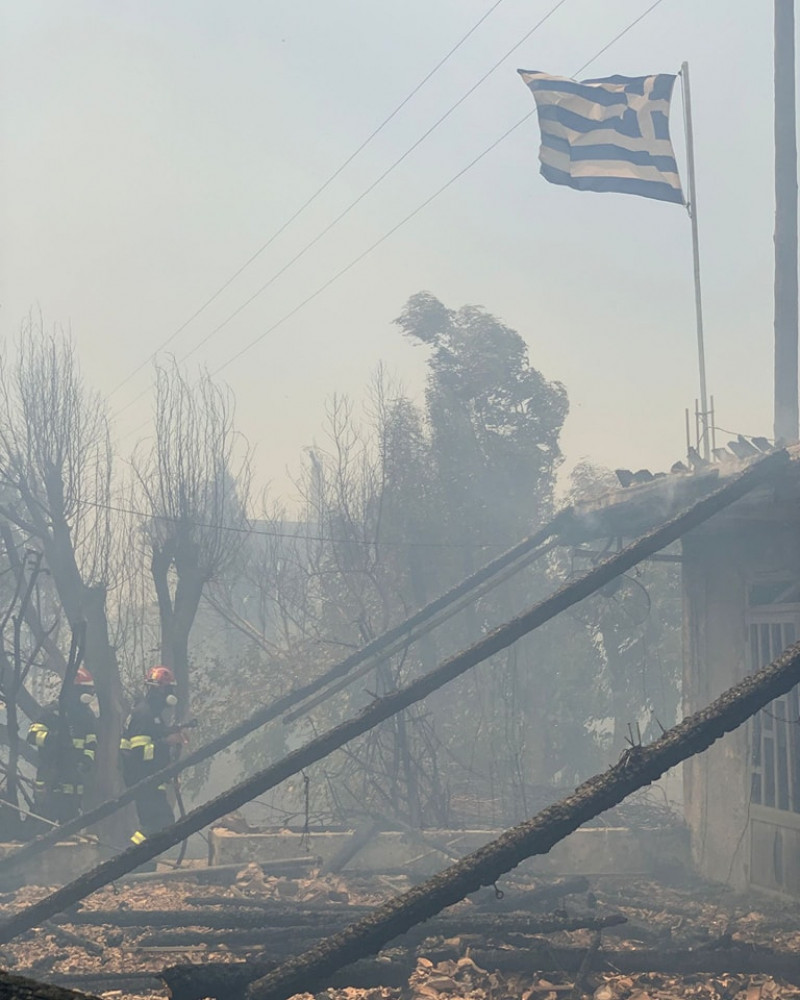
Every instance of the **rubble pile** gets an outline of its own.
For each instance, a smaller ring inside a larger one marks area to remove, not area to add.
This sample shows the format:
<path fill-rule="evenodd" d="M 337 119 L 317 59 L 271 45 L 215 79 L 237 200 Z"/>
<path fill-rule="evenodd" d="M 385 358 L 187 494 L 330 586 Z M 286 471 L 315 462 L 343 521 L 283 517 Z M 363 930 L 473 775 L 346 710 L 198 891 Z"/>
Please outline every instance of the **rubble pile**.
<path fill-rule="evenodd" d="M 315 995 L 326 1000 L 567 1000 L 580 995 L 602 1000 L 783 1000 L 800 995 L 800 907 L 781 901 L 744 899 L 721 887 L 693 883 L 677 887 L 620 877 L 537 880 L 509 877 L 497 891 L 485 889 L 393 943 L 378 956 L 362 960 L 330 978 L 331 987 Z M 64 914 L 2 947 L 0 965 L 12 973 L 114 1000 L 203 1000 L 204 996 L 244 1000 L 246 985 L 283 960 L 409 886 L 404 876 L 327 875 L 293 879 L 266 875 L 254 863 L 229 876 L 226 885 L 199 884 L 188 870 L 185 881 L 165 878 L 107 887 Z M 11 912 L 47 894 L 47 889 L 27 886 L 0 898 L 0 914 Z"/>

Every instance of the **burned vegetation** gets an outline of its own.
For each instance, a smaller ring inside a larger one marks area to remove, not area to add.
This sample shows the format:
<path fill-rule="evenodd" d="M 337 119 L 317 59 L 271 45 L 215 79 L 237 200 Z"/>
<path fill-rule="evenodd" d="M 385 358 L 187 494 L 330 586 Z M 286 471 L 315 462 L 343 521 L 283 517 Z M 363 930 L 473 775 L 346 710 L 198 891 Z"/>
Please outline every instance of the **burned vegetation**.
<path fill-rule="evenodd" d="M 126 791 L 109 765 L 96 804 L 87 799 L 54 820 L 42 815 L 43 832 L 0 856 L 0 960 L 6 970 L 0 996 L 172 997 L 176 1000 L 284 1000 L 301 994 L 339 998 L 594 997 L 598 1000 L 679 996 L 751 1000 L 794 993 L 800 974 L 792 908 L 749 903 L 693 870 L 687 843 L 696 834 L 672 811 L 635 797 L 677 766 L 715 752 L 717 742 L 794 695 L 800 678 L 800 645 L 788 630 L 770 631 L 769 653 L 748 671 L 731 669 L 727 683 L 687 690 L 684 721 L 663 725 L 656 715 L 621 726 L 628 702 L 617 696 L 607 742 L 612 766 L 569 769 L 552 761 L 594 717 L 570 728 L 574 707 L 563 707 L 557 750 L 537 745 L 541 761 L 550 756 L 546 801 L 538 801 L 516 761 L 520 808 L 497 810 L 502 823 L 470 829 L 464 817 L 478 815 L 490 777 L 458 814 L 443 794 L 432 808 L 438 774 L 413 760 L 440 750 L 420 706 L 469 677 L 479 692 L 478 669 L 492 671 L 502 655 L 512 678 L 514 652 L 530 635 L 601 594 L 608 599 L 638 585 L 630 574 L 647 559 L 682 560 L 705 534 L 782 504 L 799 489 L 796 452 L 776 449 L 725 467 L 633 479 L 622 489 L 553 514 L 552 494 L 542 503 L 541 529 L 477 569 L 464 563 L 438 598 L 414 589 L 411 616 L 369 615 L 364 591 L 344 595 L 360 604 L 359 642 L 339 640 L 348 652 L 309 680 L 308 672 L 194 750 L 158 758 L 153 745 L 160 739 L 181 747 L 187 712 L 156 733 L 122 730 L 122 754 L 136 750 L 153 765 L 125 775 Z M 309 719 L 309 712 L 366 675 L 358 695 L 317 716 L 292 747 L 279 739 L 280 753 L 262 751 L 241 781 L 225 781 L 218 795 L 133 835 L 128 849 L 115 848 L 132 803 L 144 828 L 147 796 L 156 790 L 167 809 L 167 784 L 275 720 Z M 166 712 L 173 688 L 188 698 L 187 630 L 175 633 L 187 586 L 189 628 L 206 586 L 231 553 L 203 570 L 198 561 L 202 537 L 177 530 L 186 519 L 176 507 L 166 520 L 176 529 L 146 536 L 162 591 L 157 613 L 174 668 L 151 667 L 164 682 L 158 710 Z M 234 814 L 291 779 L 305 792 L 305 824 L 299 828 L 260 830 Z M 325 774 L 331 798 L 351 797 L 339 810 L 356 829 L 311 824 L 307 772 L 339 753 L 362 785 Z M 454 350 L 461 327 L 489 322 L 480 312 L 438 315 L 431 342 L 437 345 L 442 381 L 431 388 L 431 412 L 451 413 Z M 311 566 L 318 577 L 355 579 L 380 597 L 387 580 L 349 541 Z M 625 673 L 624 623 L 607 618 L 586 628 L 602 648 L 607 676 Z M 556 562 L 517 598 L 514 613 L 488 617 L 485 596 L 551 558 Z M 545 395 L 552 410 L 548 433 L 555 443 L 566 403 L 559 389 L 532 377 L 522 350 L 515 356 L 520 393 Z M 74 625 L 62 689 L 76 682 L 83 655 L 96 655 L 103 618 Z M 430 641 L 432 631 L 459 613 L 467 641 L 439 656 Z M 48 862 L 65 846 L 92 859 L 65 878 L 47 879 Z M 209 863 L 163 856 L 208 830 Z M 191 413 L 191 389 L 181 383 L 163 415 Z M 246 534 L 222 470 L 215 496 Z M 13 697 L 21 693 L 25 662 L 18 656 L 3 682 Z M 110 730 L 99 727 L 98 756 L 112 762 Z M 21 810 L 21 786 L 10 781 L 7 808 Z M 231 619 L 237 604 L 217 591 L 213 598 Z M 541 459 L 535 476 L 552 474 L 556 452 Z M 423 650 L 411 671 L 401 671 L 412 644 Z M 322 470 L 313 486 L 320 505 L 329 486 Z M 156 466 L 138 470 L 155 496 Z M 225 439 L 230 429 L 224 399 L 216 397 Z M 499 344 L 518 346 L 511 331 L 495 328 Z M 665 824 L 683 848 L 663 848 Z M 283 841 L 282 855 L 269 858 L 268 839 Z M 487 442 L 501 438 L 486 417 Z M 365 766 L 388 757 L 394 770 Z M 786 733 L 786 715 L 769 732 Z M 33 737 L 43 747 L 46 734 L 40 725 Z M 780 738 L 761 740 L 775 754 Z M 512 542 L 523 533 L 506 523 Z M 345 536 L 358 518 L 337 527 Z"/>

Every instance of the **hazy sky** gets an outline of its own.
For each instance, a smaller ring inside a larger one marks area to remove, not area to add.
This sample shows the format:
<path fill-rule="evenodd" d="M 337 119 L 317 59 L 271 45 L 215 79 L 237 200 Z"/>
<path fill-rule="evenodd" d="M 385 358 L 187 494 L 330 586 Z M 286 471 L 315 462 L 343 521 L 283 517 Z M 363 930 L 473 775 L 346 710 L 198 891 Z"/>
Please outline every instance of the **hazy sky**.
<path fill-rule="evenodd" d="M 42 309 L 46 322 L 70 324 L 88 380 L 108 395 L 123 450 L 148 432 L 150 363 L 119 387 L 273 234 L 493 4 L 490 0 L 150 0 L 5 0 L 0 5 L 2 151 L 0 333 L 12 338 L 31 306 Z M 525 336 L 533 365 L 566 385 L 572 405 L 562 443 L 570 465 L 584 456 L 614 466 L 666 468 L 684 453 L 684 409 L 698 393 L 689 219 L 680 206 L 620 195 L 581 193 L 548 185 L 538 174 L 538 127 L 534 117 L 356 267 L 219 373 L 237 394 L 239 427 L 257 448 L 259 477 L 288 489 L 285 471 L 320 432 L 326 399 L 336 390 L 357 397 L 381 360 L 417 398 L 422 394 L 425 356 L 391 325 L 409 295 L 426 288 L 451 307 L 479 303 Z M 585 76 L 674 72 L 688 59 L 692 74 L 709 383 L 722 428 L 772 435 L 772 267 L 773 195 L 772 4 L 727 0 L 665 0 L 585 71 Z M 534 106 L 516 67 L 571 75 L 650 5 L 653 0 L 568 0 L 464 104 L 320 242 L 187 360 L 217 370 L 419 205 Z M 555 0 L 503 0 L 483 25 L 316 202 L 168 346 L 181 359 L 313 238 L 448 109 L 555 4 Z M 677 87 L 671 126 L 683 165 L 682 115 Z"/>

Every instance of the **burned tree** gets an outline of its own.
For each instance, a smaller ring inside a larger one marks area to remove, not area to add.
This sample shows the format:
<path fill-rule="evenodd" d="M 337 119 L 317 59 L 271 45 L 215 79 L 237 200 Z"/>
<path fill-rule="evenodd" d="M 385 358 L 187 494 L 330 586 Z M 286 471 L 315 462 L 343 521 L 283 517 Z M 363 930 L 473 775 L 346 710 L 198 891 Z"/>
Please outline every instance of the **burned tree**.
<path fill-rule="evenodd" d="M 150 569 L 157 599 L 161 634 L 161 661 L 175 672 L 181 711 L 187 713 L 189 701 L 189 637 L 205 587 L 232 565 L 248 527 L 246 511 L 250 486 L 249 451 L 234 428 L 234 406 L 231 394 L 204 374 L 192 385 L 174 364 L 169 368 L 156 370 L 155 440 L 150 453 L 134 458 L 134 466 L 149 515 L 144 531 L 150 554 Z"/>
<path fill-rule="evenodd" d="M 122 717 L 122 692 L 116 654 L 109 633 L 107 594 L 112 581 L 111 477 L 112 454 L 104 401 L 83 382 L 71 340 L 66 335 L 45 333 L 41 322 L 30 318 L 23 324 L 16 359 L 0 359 L 0 484 L 3 488 L 0 515 L 31 537 L 41 549 L 65 615 L 73 630 L 86 621 L 86 664 L 95 679 L 100 708 L 96 793 L 101 797 L 112 797 L 118 788 L 117 759 Z"/>
<path fill-rule="evenodd" d="M 778 478 L 790 459 L 785 452 L 777 452 L 758 462 L 680 514 L 640 538 L 581 577 L 564 585 L 561 589 L 431 671 L 372 704 L 362 712 L 194 810 L 172 825 L 96 868 L 0 924 L 0 943 L 8 941 L 185 839 L 198 830 L 268 790 L 439 689 L 587 597 L 646 558 L 675 541 L 763 483 Z M 665 769 L 698 752 L 797 683 L 800 672 L 800 643 L 785 656 L 745 680 L 707 709 L 665 735 L 664 754 L 646 758 L 647 766 L 634 772 L 644 780 L 631 787 L 625 781 L 602 787 L 599 798 L 581 799 L 578 825 L 592 817 L 583 811 L 587 803 L 600 804 L 600 812 L 615 804 L 607 793 L 622 791 L 624 796 L 655 779 L 654 768 L 666 763 Z M 567 824 L 546 849 L 577 827 Z M 683 756 L 674 757 L 673 734 Z M 557 829 L 560 813 L 551 806 Z"/>
<path fill-rule="evenodd" d="M 42 629 L 32 647 L 23 648 L 23 632 L 26 620 L 32 619 L 39 621 L 39 615 L 31 610 L 42 561 L 42 552 L 28 552 L 21 559 L 16 551 L 8 525 L 0 527 L 10 559 L 13 550 L 17 557 L 11 563 L 15 578 L 14 593 L 0 620 L 0 693 L 5 705 L 8 754 L 3 783 L 3 797 L 13 811 L 3 826 L 13 840 L 21 833 L 21 821 L 24 810 L 19 809 L 20 794 L 24 799 L 27 809 L 31 809 L 34 804 L 31 796 L 26 792 L 19 770 L 21 751 L 19 707 L 26 679 L 37 658 L 47 633 Z"/>

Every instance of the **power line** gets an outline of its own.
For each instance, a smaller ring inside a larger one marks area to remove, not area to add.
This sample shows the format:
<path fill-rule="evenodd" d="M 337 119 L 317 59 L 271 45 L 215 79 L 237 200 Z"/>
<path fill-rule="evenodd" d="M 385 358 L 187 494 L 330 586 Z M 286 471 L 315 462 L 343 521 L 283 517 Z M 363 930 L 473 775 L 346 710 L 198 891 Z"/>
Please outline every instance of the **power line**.
<path fill-rule="evenodd" d="M 323 229 L 222 322 L 184 355 L 180 360 L 183 361 L 204 345 L 246 307 L 268 288 L 311 249 L 341 221 L 366 197 L 374 190 L 415 150 L 469 98 L 500 66 L 508 58 L 544 24 L 567 0 L 557 0 L 553 7 L 472 86 L 453 104 L 409 147 Z"/>
<path fill-rule="evenodd" d="M 663 2 L 663 0 L 655 0 L 644 12 L 631 22 L 622 30 L 609 42 L 577 70 L 572 76 L 576 77 L 595 61 L 626 34 Z"/>
<path fill-rule="evenodd" d="M 425 208 L 534 114 L 535 109 L 528 113 L 430 196 L 360 254 L 352 260 L 289 312 L 252 340 L 224 363 L 214 370 L 212 374 L 216 375 L 227 367 L 276 329 L 282 325 L 350 270 Z"/>
<path fill-rule="evenodd" d="M 424 201 L 397 223 L 364 251 L 358 255 L 292 309 L 214 370 L 212 374 L 216 375 L 232 364 L 263 339 L 281 326 L 359 263 L 379 246 L 429 205 L 536 113 L 535 107 L 503 133 L 493 142 Z M 596 60 L 661 4 L 664 0 L 655 0 L 645 11 L 629 23 L 577 70 L 573 75 L 577 76 Z M 123 437 L 127 437 L 146 426 L 146 420 Z M 549 16 L 566 0 L 561 0 L 545 17 Z"/>
<path fill-rule="evenodd" d="M 415 150 L 441 125 L 521 46 L 553 16 L 569 0 L 558 0 L 555 4 L 499 59 L 409 147 L 396 159 L 365 189 L 354 199 L 327 225 L 230 314 L 181 357 L 180 362 L 184 361 L 202 347 L 266 290 L 332 230 L 365 198 L 373 191 Z M 121 413 L 149 390 L 144 390 L 116 413 Z"/>
<path fill-rule="evenodd" d="M 431 203 L 530 118 L 535 112 L 534 108 L 524 116 L 442 186 L 420 205 L 394 226 L 368 248 L 342 268 L 330 279 L 274 324 L 255 338 L 214 371 L 215 375 L 234 362 L 269 334 L 291 318 L 301 309 L 329 287 Z M 581 67 L 574 75 L 576 76 L 637 24 L 664 0 L 656 0 L 653 4 Z M 561 0 L 539 24 L 543 23 L 565 0 Z M 490 72 L 497 68 L 498 63 Z"/>
<path fill-rule="evenodd" d="M 217 374 L 233 363 L 270 333 L 287 321 L 356 265 L 437 198 L 536 113 L 535 108 L 526 114 L 422 203 L 413 210 L 364 251 L 352 260 L 289 312 L 252 340 L 225 362 L 214 370 L 213 374 Z M 577 76 L 664 1 L 656 0 L 646 10 L 623 29 L 608 43 L 578 69 L 573 75 Z M 539 24 L 543 23 L 565 0 L 560 1 Z"/>
<path fill-rule="evenodd" d="M 248 267 L 306 210 L 396 116 L 461 47 L 490 15 L 497 9 L 504 0 L 495 0 L 494 4 L 479 19 L 437 63 L 394 109 L 362 142 L 279 228 L 183 323 L 171 334 L 139 365 L 117 384 L 109 395 L 113 395 L 126 384 L 163 350 L 190 324 L 229 287 L 238 276 Z"/>
<path fill-rule="evenodd" d="M 477 542 L 473 544 L 437 542 L 404 542 L 379 539 L 374 540 L 338 537 L 326 534 L 314 535 L 306 533 L 295 533 L 200 521 L 183 517 L 142 511 L 134 508 L 88 500 L 77 499 L 77 504 L 117 513 L 138 517 L 144 520 L 158 520 L 184 524 L 202 529 L 223 531 L 234 533 L 304 541 L 325 542 L 337 544 L 353 544 L 378 548 L 385 546 L 401 548 L 421 548 L 466 549 L 503 548 L 506 543 L 496 542 Z"/>

